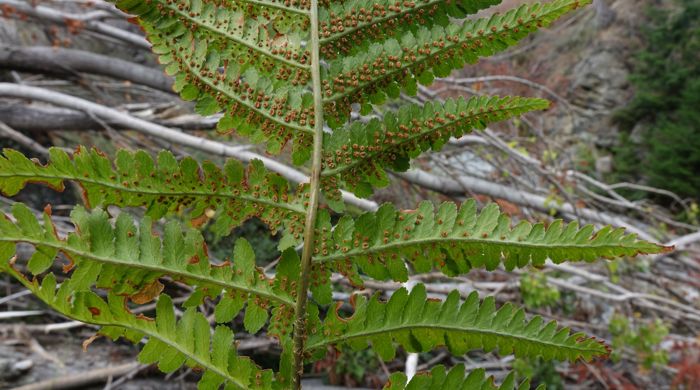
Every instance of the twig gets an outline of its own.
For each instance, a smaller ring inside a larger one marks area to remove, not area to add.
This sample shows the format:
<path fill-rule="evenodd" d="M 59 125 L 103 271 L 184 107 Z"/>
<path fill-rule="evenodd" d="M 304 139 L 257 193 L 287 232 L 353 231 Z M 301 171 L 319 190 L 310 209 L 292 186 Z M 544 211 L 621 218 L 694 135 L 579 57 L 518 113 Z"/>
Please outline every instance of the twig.
<path fill-rule="evenodd" d="M 32 316 L 36 316 L 45 314 L 45 312 L 40 310 L 32 310 L 28 311 L 10 311 L 0 312 L 0 320 L 5 320 L 15 318 L 20 318 Z"/>
<path fill-rule="evenodd" d="M 101 75 L 130 81 L 137 84 L 145 85 L 164 92 L 173 93 L 172 86 L 172 79 L 166 75 L 160 70 L 112 57 L 80 50 L 50 47 L 23 47 L 0 45 L 0 68 L 5 68 L 17 70 L 72 76 L 79 72 Z"/>
<path fill-rule="evenodd" d="M 638 234 L 640 238 L 652 241 L 656 239 L 650 234 L 626 221 L 619 216 L 587 208 L 580 208 L 570 203 L 555 203 L 543 196 L 516 190 L 511 187 L 486 180 L 464 175 L 451 178 L 439 177 L 421 170 L 413 170 L 397 175 L 410 182 L 449 195 L 463 195 L 467 189 L 477 193 L 486 195 L 520 205 L 532 208 L 544 212 L 548 212 L 553 209 L 564 214 L 572 215 L 579 214 L 583 219 L 603 224 L 624 227 L 631 232 Z"/>
<path fill-rule="evenodd" d="M 80 15 L 62 12 L 49 7 L 38 5 L 40 6 L 33 7 L 30 2 L 14 0 L 0 0 L 0 5 L 8 5 L 14 8 L 14 10 L 33 17 L 50 21 L 54 23 L 64 24 L 68 21 L 78 21 L 82 23 L 83 27 L 89 30 L 94 31 L 130 44 L 143 49 L 150 50 L 151 45 L 143 36 L 129 32 L 97 20 L 106 16 L 111 16 L 111 14 L 101 11 L 95 11 L 91 13 Z"/>
<path fill-rule="evenodd" d="M 438 79 L 441 81 L 452 84 L 457 85 L 471 84 L 495 81 L 505 81 L 519 83 L 542 91 L 564 105 L 569 109 L 575 112 L 575 108 L 564 98 L 559 95 L 549 88 L 543 85 L 521 77 L 506 75 L 492 75 L 490 76 L 463 78 L 451 78 L 453 77 Z"/>
<path fill-rule="evenodd" d="M 12 140 L 25 147 L 36 152 L 42 156 L 46 158 L 49 154 L 49 150 L 37 142 L 13 129 L 1 121 L 0 122 L 0 135 Z"/>
<path fill-rule="evenodd" d="M 139 363 L 129 363 L 121 365 L 92 370 L 76 374 L 72 374 L 35 383 L 18 387 L 14 390 L 55 390 L 76 388 L 105 381 L 110 377 L 119 377 L 126 374 L 141 366 Z"/>

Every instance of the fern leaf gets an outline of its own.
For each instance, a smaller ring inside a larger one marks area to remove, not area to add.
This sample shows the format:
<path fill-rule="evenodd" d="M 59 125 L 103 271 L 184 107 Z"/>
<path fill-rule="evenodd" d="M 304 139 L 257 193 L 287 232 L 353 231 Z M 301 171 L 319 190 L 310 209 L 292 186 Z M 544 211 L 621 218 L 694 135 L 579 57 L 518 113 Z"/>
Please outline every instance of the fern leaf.
<path fill-rule="evenodd" d="M 461 18 L 501 2 L 501 0 L 463 0 L 459 1 L 437 0 L 426 0 L 418 2 L 400 2 L 384 0 L 350 0 L 341 2 L 331 2 L 327 8 L 320 9 L 321 51 L 327 59 L 332 59 L 339 55 L 345 55 L 358 52 L 364 48 L 363 43 L 384 39 L 385 35 L 394 36 L 417 25 L 448 25 L 450 17 Z"/>
<path fill-rule="evenodd" d="M 238 134 L 249 137 L 255 142 L 267 141 L 268 152 L 277 153 L 293 138 L 295 147 L 295 162 L 302 163 L 308 156 L 306 149 L 310 146 L 313 123 L 312 97 L 305 88 L 310 77 L 309 68 L 310 53 L 302 47 L 308 33 L 308 18 L 302 9 L 295 13 L 269 5 L 277 2 L 269 1 L 246 2 L 187 0 L 176 2 L 165 0 L 119 0 L 116 4 L 126 12 L 137 15 L 138 19 L 167 73 L 175 76 L 174 89 L 186 100 L 197 100 L 196 111 L 203 115 L 210 115 L 221 111 L 225 114 L 218 124 L 219 129 L 225 132 L 235 129 Z"/>
<path fill-rule="evenodd" d="M 550 24 L 565 13 L 580 6 L 590 3 L 590 0 L 555 0 L 549 3 L 524 5 L 507 13 L 476 20 L 466 20 L 463 25 L 451 24 L 446 27 L 436 25 L 430 28 L 420 28 L 415 33 L 407 32 L 402 36 L 375 43 L 359 53 L 331 61 L 328 70 L 323 77 L 329 84 L 325 87 L 324 108 L 330 127 L 337 128 L 347 120 L 351 104 L 371 102 L 377 104 L 383 102 L 387 96 L 395 98 L 402 89 L 410 94 L 415 94 L 417 83 L 430 85 L 435 77 L 446 77 L 453 70 L 463 68 L 465 63 L 474 63 L 481 57 L 491 55 L 513 45 L 530 33 Z"/>
<path fill-rule="evenodd" d="M 150 218 L 145 217 L 137 227 L 127 213 L 120 213 L 113 226 L 105 212 L 99 209 L 88 212 L 78 205 L 71 214 L 76 230 L 63 239 L 58 236 L 48 213 L 44 214 L 43 227 L 26 206 L 18 202 L 13 207 L 13 216 L 0 216 L 0 245 L 13 254 L 16 243 L 28 243 L 37 249 L 28 262 L 27 269 L 34 276 L 44 273 L 50 268 L 60 251 L 71 261 L 63 267 L 65 273 L 71 271 L 71 284 L 77 291 L 89 290 L 94 287 L 108 289 L 116 294 L 128 296 L 135 303 L 144 303 L 155 298 L 163 290 L 158 279 L 165 276 L 197 288 L 189 303 L 197 306 L 205 296 L 213 297 L 222 296 L 217 309 L 217 322 L 228 322 L 248 303 L 245 325 L 248 331 L 255 333 L 262 327 L 267 319 L 267 306 L 294 305 L 292 285 L 276 285 L 255 267 L 254 252 L 246 240 L 240 238 L 236 243 L 231 261 L 213 265 L 209 260 L 205 243 L 200 233 L 195 230 L 184 229 L 175 220 L 166 224 L 161 237 L 155 236 Z M 0 259 L 7 264 L 8 258 Z"/>
<path fill-rule="evenodd" d="M 0 270 L 13 276 L 35 295 L 53 309 L 67 317 L 86 323 L 98 325 L 102 327 L 99 333 L 115 340 L 121 337 L 137 343 L 145 337 L 148 339 L 139 355 L 139 361 L 145 364 L 157 364 L 160 370 L 166 373 L 174 372 L 184 364 L 205 371 L 198 385 L 199 389 L 215 390 L 224 384 L 226 389 L 273 389 L 273 371 L 259 369 L 249 358 L 236 356 L 233 333 L 227 326 L 218 325 L 212 335 L 209 323 L 205 316 L 192 307 L 187 309 L 180 320 L 176 320 L 173 303 L 167 295 L 163 294 L 158 299 L 155 319 L 140 315 L 135 315 L 128 310 L 127 298 L 110 291 L 107 301 L 91 291 L 85 291 L 71 279 L 65 281 L 56 290 L 56 277 L 52 274 L 47 275 L 40 285 L 37 279 L 29 280 L 10 265 L 3 256 L 0 260 Z M 0 255 L 4 254 L 0 248 Z"/>
<path fill-rule="evenodd" d="M 547 108 L 549 104 L 546 100 L 533 98 L 480 96 L 467 99 L 448 99 L 443 105 L 430 103 L 420 106 L 414 104 L 401 107 L 397 113 L 387 113 L 382 120 L 374 119 L 367 123 L 355 122 L 328 135 L 324 144 L 324 174 L 328 183 L 328 177 L 338 176 L 355 195 L 366 197 L 372 194 L 372 187 L 379 187 L 388 185 L 389 180 L 384 170 L 385 167 L 398 171 L 407 171 L 410 159 L 430 149 L 439 150 L 452 137 L 459 137 L 475 129 L 484 129 L 487 124 L 522 114 L 529 111 Z"/>
<path fill-rule="evenodd" d="M 404 288 L 397 290 L 387 303 L 380 302 L 376 295 L 369 300 L 361 296 L 355 296 L 355 312 L 349 319 L 341 319 L 337 313 L 328 316 L 319 330 L 309 338 L 308 349 L 312 350 L 331 345 L 346 344 L 355 349 L 365 349 L 370 341 L 373 349 L 386 361 L 394 358 L 397 344 L 410 352 L 428 351 L 440 346 L 447 346 L 453 355 L 461 355 L 473 349 L 496 350 L 501 354 L 513 354 L 518 357 L 542 357 L 547 360 L 552 359 L 574 361 L 580 359 L 588 361 L 594 357 L 606 356 L 609 352 L 607 346 L 594 339 L 585 337 L 582 333 L 571 334 L 568 328 L 557 329 L 555 321 L 544 324 L 540 316 L 526 321 L 524 311 L 515 309 L 509 302 L 496 310 L 494 297 L 489 297 L 480 303 L 477 293 L 472 293 L 461 306 L 458 291 L 451 292 L 444 302 L 427 298 L 424 284 L 415 285 L 410 294 Z"/>
<path fill-rule="evenodd" d="M 500 385 L 495 385 L 493 377 L 487 377 L 485 370 L 481 368 L 470 371 L 465 378 L 465 368 L 463 364 L 459 364 L 452 367 L 449 371 L 442 365 L 438 365 L 432 368 L 430 372 L 417 373 L 409 382 L 405 374 L 398 372 L 392 374 L 389 379 L 389 382 L 385 385 L 384 390 L 411 390 L 428 389 L 432 390 L 445 389 L 459 389 L 504 390 L 530 390 L 530 380 L 526 380 L 517 386 L 513 372 L 509 373 Z M 544 390 L 544 386 L 540 386 L 538 390 Z"/>
<path fill-rule="evenodd" d="M 607 227 L 595 232 L 593 226 L 587 225 L 580 229 L 576 221 L 565 225 L 560 219 L 545 227 L 542 223 L 532 224 L 524 220 L 512 228 L 510 218 L 500 212 L 496 204 L 490 204 L 477 214 L 475 200 L 468 200 L 458 209 L 454 203 L 448 202 L 441 204 L 436 214 L 432 202 L 422 202 L 417 210 L 399 212 L 390 204 L 385 204 L 376 212 L 365 213 L 354 222 L 351 217 L 345 216 L 336 225 L 332 236 L 328 235 L 325 243 L 326 253 L 313 256 L 316 263 L 331 263 L 331 267 L 345 274 L 354 273 L 349 270 L 358 265 L 370 277 L 381 280 L 391 278 L 398 281 L 407 281 L 408 273 L 404 261 L 408 261 L 416 272 L 428 272 L 435 266 L 449 276 L 466 273 L 473 268 L 496 269 L 502 261 L 507 270 L 530 265 L 543 265 L 547 258 L 558 264 L 564 261 L 593 261 L 600 258 L 612 258 L 666 252 L 672 249 L 636 239 L 635 234 L 625 234 L 624 229 Z"/>
<path fill-rule="evenodd" d="M 42 165 L 27 158 L 19 152 L 8 149 L 0 157 L 0 192 L 8 196 L 14 196 L 29 183 L 40 182 L 58 190 L 63 190 L 65 181 L 73 181 L 81 185 L 85 203 L 92 207 L 113 205 L 121 207 L 147 207 L 147 215 L 156 220 L 167 214 L 188 212 L 195 226 L 213 215 L 217 215 L 213 228 L 218 234 L 225 235 L 251 217 L 256 217 L 264 221 L 274 233 L 284 224 L 289 243 L 298 241 L 303 230 L 304 207 L 301 200 L 291 192 L 289 183 L 281 176 L 268 172 L 260 161 L 253 160 L 246 171 L 237 160 L 228 160 L 222 170 L 208 161 L 201 165 L 189 156 L 178 162 L 168 150 L 161 152 L 156 161 L 145 151 L 130 152 L 120 149 L 113 163 L 99 151 L 81 147 L 71 157 L 60 148 L 51 148 L 48 165 Z"/>

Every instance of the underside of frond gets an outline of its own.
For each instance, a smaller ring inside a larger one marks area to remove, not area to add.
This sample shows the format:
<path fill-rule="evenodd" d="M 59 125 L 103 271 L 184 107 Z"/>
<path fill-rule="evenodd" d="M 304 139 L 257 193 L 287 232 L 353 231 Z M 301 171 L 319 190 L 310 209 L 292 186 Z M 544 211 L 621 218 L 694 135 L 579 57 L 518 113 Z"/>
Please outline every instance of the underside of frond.
<path fill-rule="evenodd" d="M 672 249 L 637 239 L 635 234 L 625 234 L 624 228 L 605 227 L 597 231 L 590 225 L 580 228 L 576 222 L 565 224 L 559 219 L 548 226 L 521 221 L 513 227 L 508 216 L 501 213 L 497 205 L 491 203 L 478 214 L 475 200 L 469 200 L 459 207 L 451 202 L 442 203 L 436 211 L 431 202 L 422 202 L 416 210 L 398 211 L 390 204 L 385 204 L 376 212 L 365 213 L 356 220 L 344 215 L 330 234 L 325 234 L 323 245 L 325 252 L 314 256 L 314 261 L 328 266 L 347 275 L 356 275 L 357 264 L 370 277 L 381 280 L 388 279 L 406 281 L 409 273 L 406 262 L 417 272 L 428 272 L 436 267 L 446 274 L 452 276 L 465 273 L 474 268 L 496 269 L 501 263 L 508 270 L 529 265 L 541 266 L 548 258 L 557 263 L 565 261 L 593 261 L 600 258 L 613 258 L 666 252 Z"/>
<path fill-rule="evenodd" d="M 148 216 L 157 219 L 170 214 L 188 216 L 193 225 L 197 226 L 210 219 L 214 219 L 213 230 L 221 235 L 227 235 L 233 229 L 252 217 L 256 217 L 266 223 L 274 234 L 282 225 L 290 243 L 299 241 L 303 228 L 303 186 L 293 193 L 288 182 L 279 175 L 269 172 L 259 160 L 253 160 L 246 169 L 236 160 L 228 160 L 223 169 L 210 162 L 199 163 L 191 157 L 187 157 L 178 162 L 170 152 L 163 150 L 155 161 L 148 152 L 120 150 L 113 162 L 101 152 L 81 147 L 71 156 L 60 148 L 51 148 L 48 164 L 42 165 L 15 151 L 7 149 L 0 157 L 0 193 L 10 196 L 17 194 L 29 183 L 42 183 L 62 191 L 66 181 L 73 181 L 81 186 L 85 203 L 92 207 L 118 206 L 123 207 L 146 207 Z"/>
<path fill-rule="evenodd" d="M 320 9 L 321 45 L 322 54 L 330 60 L 340 55 L 346 55 L 363 50 L 369 43 L 384 39 L 388 36 L 401 36 L 403 32 L 407 31 L 420 25 L 448 25 L 450 17 L 459 19 L 496 4 L 502 0 L 460 0 L 456 1 L 444 0 L 401 1 L 381 0 L 349 0 L 338 2 L 331 2 L 324 8 Z"/>
<path fill-rule="evenodd" d="M 255 142 L 267 142 L 269 152 L 278 153 L 289 140 L 294 140 L 295 161 L 304 162 L 309 154 L 306 150 L 311 144 L 313 121 L 312 97 L 305 88 L 310 78 L 309 68 L 310 54 L 302 45 L 308 34 L 309 23 L 306 10 L 271 1 L 152 0 L 121 0 L 116 4 L 126 12 L 136 15 L 166 72 L 175 77 L 174 89 L 186 100 L 197 100 L 196 111 L 204 116 L 223 111 L 224 115 L 218 126 L 223 133 L 234 129 L 239 134 L 249 137 Z"/>
<path fill-rule="evenodd" d="M 417 84 L 430 85 L 435 77 L 447 77 L 453 70 L 463 68 L 465 64 L 477 62 L 479 58 L 495 54 L 515 44 L 530 33 L 550 24 L 566 12 L 591 2 L 589 0 L 555 0 L 550 3 L 525 5 L 502 14 L 475 20 L 467 20 L 461 25 L 452 23 L 445 27 L 439 25 L 419 28 L 413 32 L 409 31 L 400 36 L 371 44 L 366 50 L 331 61 L 323 78 L 329 82 L 324 87 L 324 111 L 331 127 L 340 127 L 348 118 L 353 103 L 382 103 L 388 96 L 395 96 L 401 91 L 414 95 L 417 90 Z"/>
<path fill-rule="evenodd" d="M 407 171 L 410 160 L 421 153 L 431 149 L 437 151 L 452 137 L 459 137 L 476 129 L 484 129 L 487 124 L 507 119 L 534 110 L 546 109 L 550 104 L 545 100 L 533 98 L 480 96 L 467 99 L 447 99 L 444 104 L 427 103 L 423 106 L 412 104 L 403 106 L 395 113 L 387 113 L 382 120 L 372 119 L 368 123 L 356 122 L 336 130 L 326 137 L 324 144 L 324 169 L 323 174 L 325 182 L 341 180 L 347 189 L 362 197 L 371 196 L 373 187 L 382 187 L 388 185 L 389 180 L 384 169 L 389 168 L 395 171 Z"/>
<path fill-rule="evenodd" d="M 452 291 L 444 302 L 428 298 L 423 284 L 417 284 L 409 294 L 405 288 L 397 290 L 388 302 L 383 303 L 375 296 L 368 301 L 362 296 L 355 296 L 355 310 L 351 318 L 343 319 L 336 314 L 330 314 L 319 328 L 310 335 L 308 349 L 318 349 L 330 345 L 346 344 L 356 349 L 365 349 L 369 341 L 374 351 L 385 360 L 394 359 L 397 344 L 410 352 L 425 352 L 444 345 L 455 355 L 462 355 L 473 349 L 482 349 L 487 352 L 497 350 L 501 354 L 513 354 L 517 357 L 542 357 L 547 360 L 552 359 L 574 361 L 581 359 L 588 361 L 595 357 L 606 356 L 609 352 L 607 346 L 594 338 L 589 338 L 581 333 L 571 334 L 568 328 L 558 328 L 555 322 L 544 323 L 540 316 L 527 320 L 523 310 L 515 309 L 509 302 L 496 310 L 494 297 L 489 297 L 480 303 L 477 292 L 471 293 L 461 305 L 458 291 Z"/>

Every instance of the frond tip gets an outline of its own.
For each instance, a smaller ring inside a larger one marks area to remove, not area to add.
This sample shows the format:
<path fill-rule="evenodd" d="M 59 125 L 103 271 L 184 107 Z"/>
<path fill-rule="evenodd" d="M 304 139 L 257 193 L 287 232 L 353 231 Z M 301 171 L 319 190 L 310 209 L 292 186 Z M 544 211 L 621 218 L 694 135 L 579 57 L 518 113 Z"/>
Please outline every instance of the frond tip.
<path fill-rule="evenodd" d="M 444 302 L 428 298 L 424 284 L 417 284 L 410 293 L 404 288 L 397 290 L 385 304 L 375 296 L 368 301 L 363 297 L 355 296 L 355 311 L 351 318 L 342 319 L 335 313 L 328 316 L 319 331 L 310 337 L 308 349 L 316 349 L 328 345 L 346 344 L 356 349 L 364 349 L 370 341 L 373 349 L 386 361 L 394 358 L 397 344 L 410 352 L 422 352 L 431 350 L 439 346 L 447 346 L 453 355 L 461 355 L 473 349 L 482 349 L 487 352 L 497 350 L 501 354 L 513 354 L 518 357 L 542 357 L 546 360 L 552 359 L 574 361 L 581 359 L 588 361 L 595 357 L 606 357 L 610 351 L 606 345 L 581 333 L 571 334 L 568 328 L 558 328 L 554 321 L 545 324 L 539 315 L 527 321 L 524 311 L 508 303 L 496 310 L 494 297 L 488 297 L 481 302 L 475 291 L 460 305 L 460 294 L 453 290 Z"/>
<path fill-rule="evenodd" d="M 314 261 L 321 263 L 331 263 L 332 267 L 346 274 L 354 267 L 359 266 L 368 276 L 382 280 L 389 278 L 399 281 L 407 281 L 408 271 L 404 262 L 408 261 L 416 272 L 428 272 L 436 267 L 446 274 L 452 276 L 465 273 L 474 268 L 495 269 L 502 263 L 507 270 L 529 265 L 542 266 L 547 258 L 556 263 L 566 261 L 592 261 L 602 258 L 611 258 L 668 252 L 672 249 L 640 240 L 633 234 L 626 234 L 623 228 L 604 227 L 596 232 L 592 224 L 580 228 L 577 222 L 566 224 L 558 219 L 546 227 L 543 223 L 532 224 L 524 220 L 511 228 L 511 219 L 500 211 L 497 205 L 491 203 L 478 214 L 475 200 L 469 200 L 459 207 L 451 202 L 442 203 L 436 212 L 432 203 L 423 201 L 417 210 L 397 211 L 392 204 L 385 204 L 376 212 L 365 213 L 356 220 L 346 216 L 339 221 L 332 234 L 327 236 L 325 246 L 328 252 L 314 257 Z"/>

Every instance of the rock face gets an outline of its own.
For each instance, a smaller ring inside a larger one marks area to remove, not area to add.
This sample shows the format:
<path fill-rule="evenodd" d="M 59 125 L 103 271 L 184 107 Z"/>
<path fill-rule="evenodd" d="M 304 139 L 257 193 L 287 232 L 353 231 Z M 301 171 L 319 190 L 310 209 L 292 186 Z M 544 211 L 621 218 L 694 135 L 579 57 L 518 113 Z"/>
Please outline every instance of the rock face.
<path fill-rule="evenodd" d="M 551 62 L 551 73 L 557 78 L 565 80 L 556 85 L 547 84 L 570 102 L 573 107 L 574 115 L 553 114 L 544 122 L 550 131 L 565 134 L 572 134 L 589 140 L 598 147 L 609 148 L 617 142 L 618 130 L 611 120 L 615 111 L 625 106 L 631 97 L 633 92 L 628 80 L 633 64 L 633 57 L 642 46 L 639 32 L 646 19 L 647 9 L 654 0 L 595 0 L 594 7 L 590 7 L 585 15 L 547 37 L 548 45 L 555 48 L 549 52 L 539 51 L 531 56 L 539 61 Z M 671 0 L 664 0 L 659 3 L 667 3 Z"/>
<path fill-rule="evenodd" d="M 602 47 L 594 49 L 578 63 L 574 66 L 570 89 L 569 99 L 572 104 L 580 108 L 574 131 L 579 132 L 592 132 L 595 136 L 595 143 L 602 147 L 611 147 L 617 139 L 617 132 L 610 120 L 611 114 L 617 109 L 625 105 L 628 95 L 627 91 L 629 87 L 628 78 L 629 70 L 620 56 L 620 50 Z"/>

